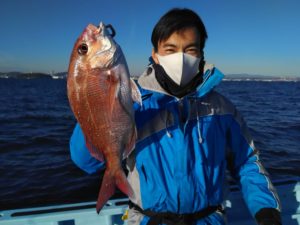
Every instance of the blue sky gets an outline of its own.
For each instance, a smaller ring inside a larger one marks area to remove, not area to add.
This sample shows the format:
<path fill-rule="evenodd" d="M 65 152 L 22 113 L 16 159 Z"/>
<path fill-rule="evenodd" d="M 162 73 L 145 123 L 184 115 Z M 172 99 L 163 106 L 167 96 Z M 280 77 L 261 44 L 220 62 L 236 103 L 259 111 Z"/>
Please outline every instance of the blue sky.
<path fill-rule="evenodd" d="M 284 76 L 300 76 L 300 0 L 153 0 L 149 1 L 143 0 L 21 0 L 0 0 L 0 7 L 1 11 L 0 18 L 0 72 L 18 71 L 27 72 L 56 72 L 67 71 L 70 55 L 75 41 L 86 25 L 90 23 L 97 24 L 101 21 L 112 24 L 117 31 L 116 40 L 122 47 L 128 62 L 131 74 L 136 75 L 142 72 L 147 64 L 152 48 L 150 39 L 152 30 L 155 24 L 162 15 L 170 9 L 176 7 L 186 7 L 194 10 L 200 15 L 206 26 L 208 33 L 208 38 L 205 50 L 205 55 L 207 62 L 212 63 L 226 74 L 239 73 Z"/>

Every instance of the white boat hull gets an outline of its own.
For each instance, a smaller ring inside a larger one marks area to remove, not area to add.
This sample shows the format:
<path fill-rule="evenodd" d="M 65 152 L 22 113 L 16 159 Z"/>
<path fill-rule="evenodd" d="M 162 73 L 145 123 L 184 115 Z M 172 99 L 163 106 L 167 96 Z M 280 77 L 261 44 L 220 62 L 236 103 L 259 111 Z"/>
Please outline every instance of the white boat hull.
<path fill-rule="evenodd" d="M 95 202 L 89 202 L 74 204 L 69 204 L 54 206 L 33 208 L 1 211 L 0 214 L 0 225 L 126 225 L 126 219 L 124 222 L 121 218 L 127 208 L 127 203 L 128 199 L 119 199 L 115 200 L 110 200 L 107 204 L 101 211 L 99 215 L 96 213 Z M 282 214 L 283 224 L 296 225 L 300 225 L 300 180 L 276 182 L 275 185 L 282 203 Z M 252 225 L 256 224 L 254 220 L 250 215 L 248 210 L 243 200 L 240 192 L 234 186 L 226 203 L 227 208 L 226 212 L 229 225 Z"/>

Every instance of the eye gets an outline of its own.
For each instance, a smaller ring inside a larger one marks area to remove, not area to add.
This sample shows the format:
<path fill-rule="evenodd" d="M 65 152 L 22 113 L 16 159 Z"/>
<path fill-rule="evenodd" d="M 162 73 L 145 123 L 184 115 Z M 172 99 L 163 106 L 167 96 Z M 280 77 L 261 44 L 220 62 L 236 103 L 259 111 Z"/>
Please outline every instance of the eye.
<path fill-rule="evenodd" d="M 191 55 L 196 56 L 198 55 L 199 51 L 197 48 L 190 48 L 185 51 L 186 53 Z"/>
<path fill-rule="evenodd" d="M 166 49 L 165 48 L 165 53 L 168 54 L 176 53 L 175 52 L 175 50 L 170 48 Z"/>
<path fill-rule="evenodd" d="M 83 43 L 81 44 L 80 44 L 77 50 L 80 55 L 84 55 L 87 54 L 88 50 L 88 45 L 84 43 Z"/>

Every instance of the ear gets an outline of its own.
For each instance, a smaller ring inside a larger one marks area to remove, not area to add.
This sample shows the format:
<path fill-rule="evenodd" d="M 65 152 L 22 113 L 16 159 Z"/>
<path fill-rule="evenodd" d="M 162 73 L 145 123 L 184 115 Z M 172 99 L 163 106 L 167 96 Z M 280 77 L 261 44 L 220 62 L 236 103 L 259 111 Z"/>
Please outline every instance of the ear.
<path fill-rule="evenodd" d="M 155 51 L 153 47 L 152 50 L 152 58 L 156 64 L 159 64 L 159 62 Z"/>

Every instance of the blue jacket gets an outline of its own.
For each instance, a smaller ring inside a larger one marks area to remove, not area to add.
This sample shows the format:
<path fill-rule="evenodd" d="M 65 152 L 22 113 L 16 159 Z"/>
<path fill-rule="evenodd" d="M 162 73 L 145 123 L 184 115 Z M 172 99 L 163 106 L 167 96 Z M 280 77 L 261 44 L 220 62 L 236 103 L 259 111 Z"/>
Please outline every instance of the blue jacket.
<path fill-rule="evenodd" d="M 255 146 L 243 118 L 231 102 L 213 89 L 217 85 L 221 82 L 223 75 L 220 71 L 213 67 L 206 66 L 203 82 L 196 91 L 180 99 L 170 95 L 161 88 L 155 78 L 153 69 L 150 65 L 148 69 L 138 80 L 143 101 L 142 107 L 135 105 L 135 117 L 138 134 L 138 139 L 134 152 L 127 158 L 127 165 L 129 170 L 128 179 L 135 192 L 135 199 L 130 200 L 142 208 L 158 212 L 190 213 L 199 211 L 207 207 L 222 204 L 226 193 L 226 168 L 230 171 L 232 176 L 239 182 L 245 201 L 253 217 L 261 208 L 272 208 L 280 210 L 277 194 L 267 174 L 260 161 L 258 151 Z M 78 166 L 90 174 L 104 167 L 104 163 L 97 161 L 91 157 L 85 146 L 83 134 L 78 124 L 71 138 L 70 146 L 72 159 Z M 215 213 L 210 216 L 198 221 L 197 224 L 225 224 L 222 213 Z M 140 214 L 136 211 L 130 210 L 128 224 L 146 224 L 149 218 Z"/>

